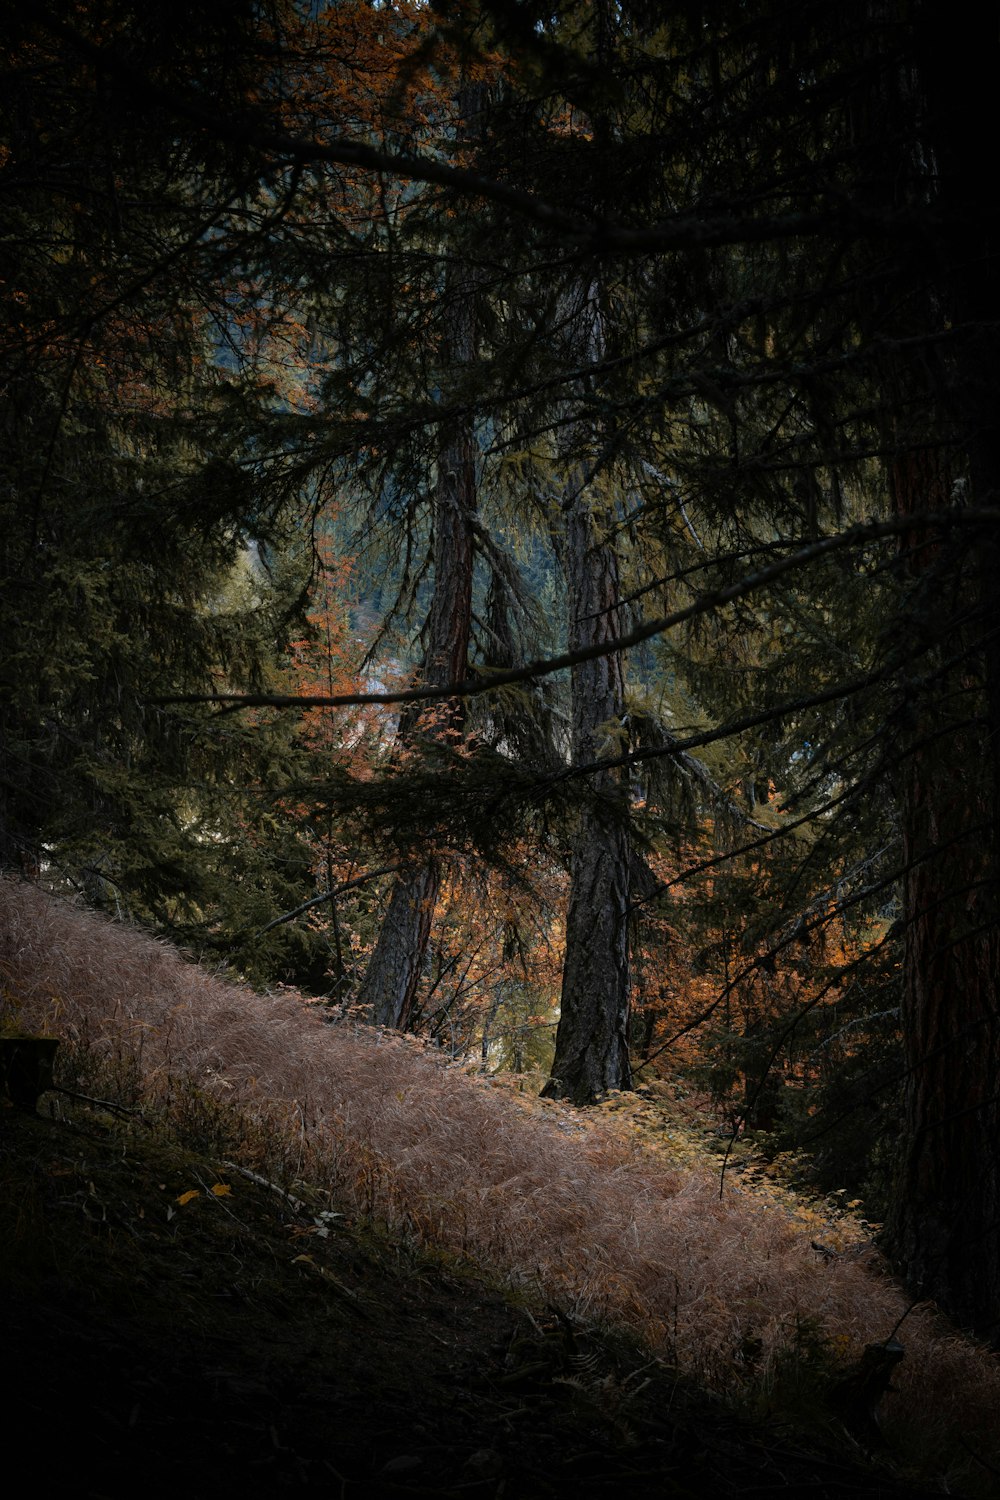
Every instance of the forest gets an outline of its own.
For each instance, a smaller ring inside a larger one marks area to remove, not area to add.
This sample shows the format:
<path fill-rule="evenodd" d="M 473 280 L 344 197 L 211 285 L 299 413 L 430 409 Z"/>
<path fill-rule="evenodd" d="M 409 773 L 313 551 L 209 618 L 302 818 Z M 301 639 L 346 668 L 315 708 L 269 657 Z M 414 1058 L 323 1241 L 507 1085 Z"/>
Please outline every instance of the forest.
<path fill-rule="evenodd" d="M 996 27 L 931 0 L 677 0 L 215 0 L 51 2 L 0 22 L 0 571 L 0 868 L 10 877 L 152 934 L 262 996 L 293 996 L 332 1033 L 411 1037 L 444 1060 L 587 1116 L 662 1100 L 698 1114 L 726 1167 L 753 1159 L 806 1193 L 842 1193 L 862 1209 L 901 1285 L 987 1346 L 1000 1344 L 1000 609 L 997 207 L 978 162 L 993 134 Z"/>

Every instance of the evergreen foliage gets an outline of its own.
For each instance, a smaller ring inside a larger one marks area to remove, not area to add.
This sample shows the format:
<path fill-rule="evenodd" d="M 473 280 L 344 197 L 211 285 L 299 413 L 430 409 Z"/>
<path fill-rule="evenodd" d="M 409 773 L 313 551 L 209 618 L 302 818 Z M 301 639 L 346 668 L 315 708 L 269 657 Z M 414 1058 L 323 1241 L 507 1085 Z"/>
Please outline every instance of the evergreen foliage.
<path fill-rule="evenodd" d="M 990 337 L 996 321 L 996 215 L 981 216 L 964 133 L 984 126 L 983 104 L 964 102 L 955 43 L 935 52 L 936 3 L 679 7 L 666 20 L 644 2 L 449 6 L 181 7 L 149 26 L 130 5 L 110 0 L 87 16 L 8 25 L 2 41 L 8 88 L 0 176 L 12 227 L 1 249 L 6 307 L 3 468 L 5 677 L 0 854 L 233 956 L 256 978 L 295 979 L 347 1002 L 391 969 L 399 1003 L 374 999 L 376 1014 L 487 1055 L 504 997 L 537 993 L 506 893 L 551 887 L 548 939 L 569 888 L 556 1090 L 583 1102 L 629 1081 L 628 1036 L 644 1067 L 693 1067 L 740 1130 L 764 1132 L 775 1148 L 816 1140 L 821 1175 L 850 1159 L 891 1209 L 893 1241 L 913 1280 L 987 1335 L 996 1331 L 996 1273 L 975 1285 L 1000 1215 L 995 1119 L 997 872 L 996 421 Z M 455 983 L 476 862 L 495 907 L 475 977 Z M 341 554 L 339 631 L 312 619 L 333 533 Z M 570 1081 L 563 1057 L 595 1047 L 617 1060 Z M 427 698 L 384 712 L 415 674 Z M 387 918 L 366 882 L 392 873 Z M 958 1063 L 976 1051 L 968 1112 Z M 898 1164 L 883 1140 L 904 1119 Z M 859 1132 L 859 1099 L 878 1126 Z"/>

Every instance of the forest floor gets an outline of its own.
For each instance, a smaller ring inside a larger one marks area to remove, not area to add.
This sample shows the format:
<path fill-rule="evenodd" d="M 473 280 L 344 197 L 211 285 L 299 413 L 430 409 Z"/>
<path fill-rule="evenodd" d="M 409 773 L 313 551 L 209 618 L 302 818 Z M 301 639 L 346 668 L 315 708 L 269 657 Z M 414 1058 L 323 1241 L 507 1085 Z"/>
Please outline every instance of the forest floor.
<path fill-rule="evenodd" d="M 320 1494 L 333 1500 L 430 1495 L 465 1500 L 546 1500 L 550 1497 L 776 1497 L 794 1490 L 822 1500 L 919 1495 L 889 1464 L 870 1461 L 835 1424 L 808 1432 L 744 1422 L 723 1401 L 698 1390 L 635 1340 L 581 1323 L 455 1258 L 429 1253 L 338 1211 L 327 1195 L 296 1185 L 294 1198 L 242 1170 L 189 1149 L 167 1131 L 48 1093 L 34 1115 L 0 1103 L 0 1250 L 9 1469 L 27 1469 L 38 1490 L 70 1488 L 82 1500 L 255 1497 Z"/>

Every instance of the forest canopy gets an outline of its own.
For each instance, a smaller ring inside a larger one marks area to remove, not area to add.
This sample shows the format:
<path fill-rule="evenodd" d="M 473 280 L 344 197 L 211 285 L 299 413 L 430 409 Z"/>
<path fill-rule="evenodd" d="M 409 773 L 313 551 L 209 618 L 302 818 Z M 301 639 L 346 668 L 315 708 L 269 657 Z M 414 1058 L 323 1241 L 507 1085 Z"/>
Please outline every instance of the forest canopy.
<path fill-rule="evenodd" d="M 997 42 L 984 21 L 957 31 L 938 3 L 652 5 L 603 1 L 162 5 L 104 0 L 5 18 L 0 35 L 2 670 L 0 690 L 0 864 L 158 930 L 263 986 L 289 983 L 313 997 L 334 1023 L 413 1030 L 487 1069 L 513 1069 L 579 1105 L 667 1076 L 707 1096 L 730 1127 L 774 1151 L 802 1150 L 821 1184 L 850 1174 L 886 1221 L 886 1242 L 910 1283 L 988 1339 L 1000 1325 L 998 760 L 996 210 L 973 164 L 988 131 Z"/>

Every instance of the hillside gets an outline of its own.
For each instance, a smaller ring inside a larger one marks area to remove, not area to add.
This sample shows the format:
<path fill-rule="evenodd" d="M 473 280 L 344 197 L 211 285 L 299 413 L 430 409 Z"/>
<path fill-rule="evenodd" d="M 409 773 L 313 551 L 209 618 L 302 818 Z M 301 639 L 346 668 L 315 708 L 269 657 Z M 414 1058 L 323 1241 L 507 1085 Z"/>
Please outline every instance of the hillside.
<path fill-rule="evenodd" d="M 78 1109 L 61 1122 L 4 1113 L 2 1135 L 5 1266 L 4 1345 L 18 1372 L 6 1418 L 37 1459 L 43 1479 L 87 1497 L 176 1495 L 261 1497 L 289 1491 L 332 1495 L 611 1496 L 626 1486 L 633 1495 L 778 1495 L 795 1478 L 812 1493 L 898 1496 L 912 1492 L 886 1474 L 876 1476 L 832 1443 L 813 1453 L 801 1441 L 740 1422 L 721 1403 L 685 1384 L 647 1349 L 564 1316 L 528 1297 L 518 1297 L 449 1258 L 432 1256 L 355 1223 L 334 1220 L 328 1238 L 316 1239 L 313 1216 L 224 1166 L 162 1141 L 151 1141 L 95 1112 Z M 199 1185 L 199 1198 L 176 1207 L 188 1184 Z M 231 1188 L 218 1198 L 204 1184 Z"/>
<path fill-rule="evenodd" d="M 995 1359 L 964 1341 L 927 1307 L 913 1311 L 898 1334 L 907 1352 L 883 1411 L 886 1442 L 873 1469 L 836 1414 L 835 1392 L 870 1341 L 887 1339 L 908 1305 L 868 1253 L 816 1253 L 806 1214 L 734 1186 L 720 1202 L 713 1169 L 650 1146 L 624 1122 L 524 1104 L 417 1047 L 325 1025 L 296 997 L 262 997 L 210 977 L 161 944 L 19 884 L 0 886 L 0 950 L 8 1025 L 62 1036 L 56 1080 L 90 1101 L 46 1092 L 38 1116 L 2 1110 L 6 1346 L 19 1371 L 13 1419 L 50 1477 L 95 1497 L 132 1493 L 139 1470 L 144 1493 L 268 1495 L 288 1489 L 328 1494 L 607 1495 L 626 1483 L 633 1494 L 771 1494 L 795 1481 L 815 1495 L 914 1493 L 916 1468 L 956 1493 L 989 1494 L 1000 1377 Z"/>

